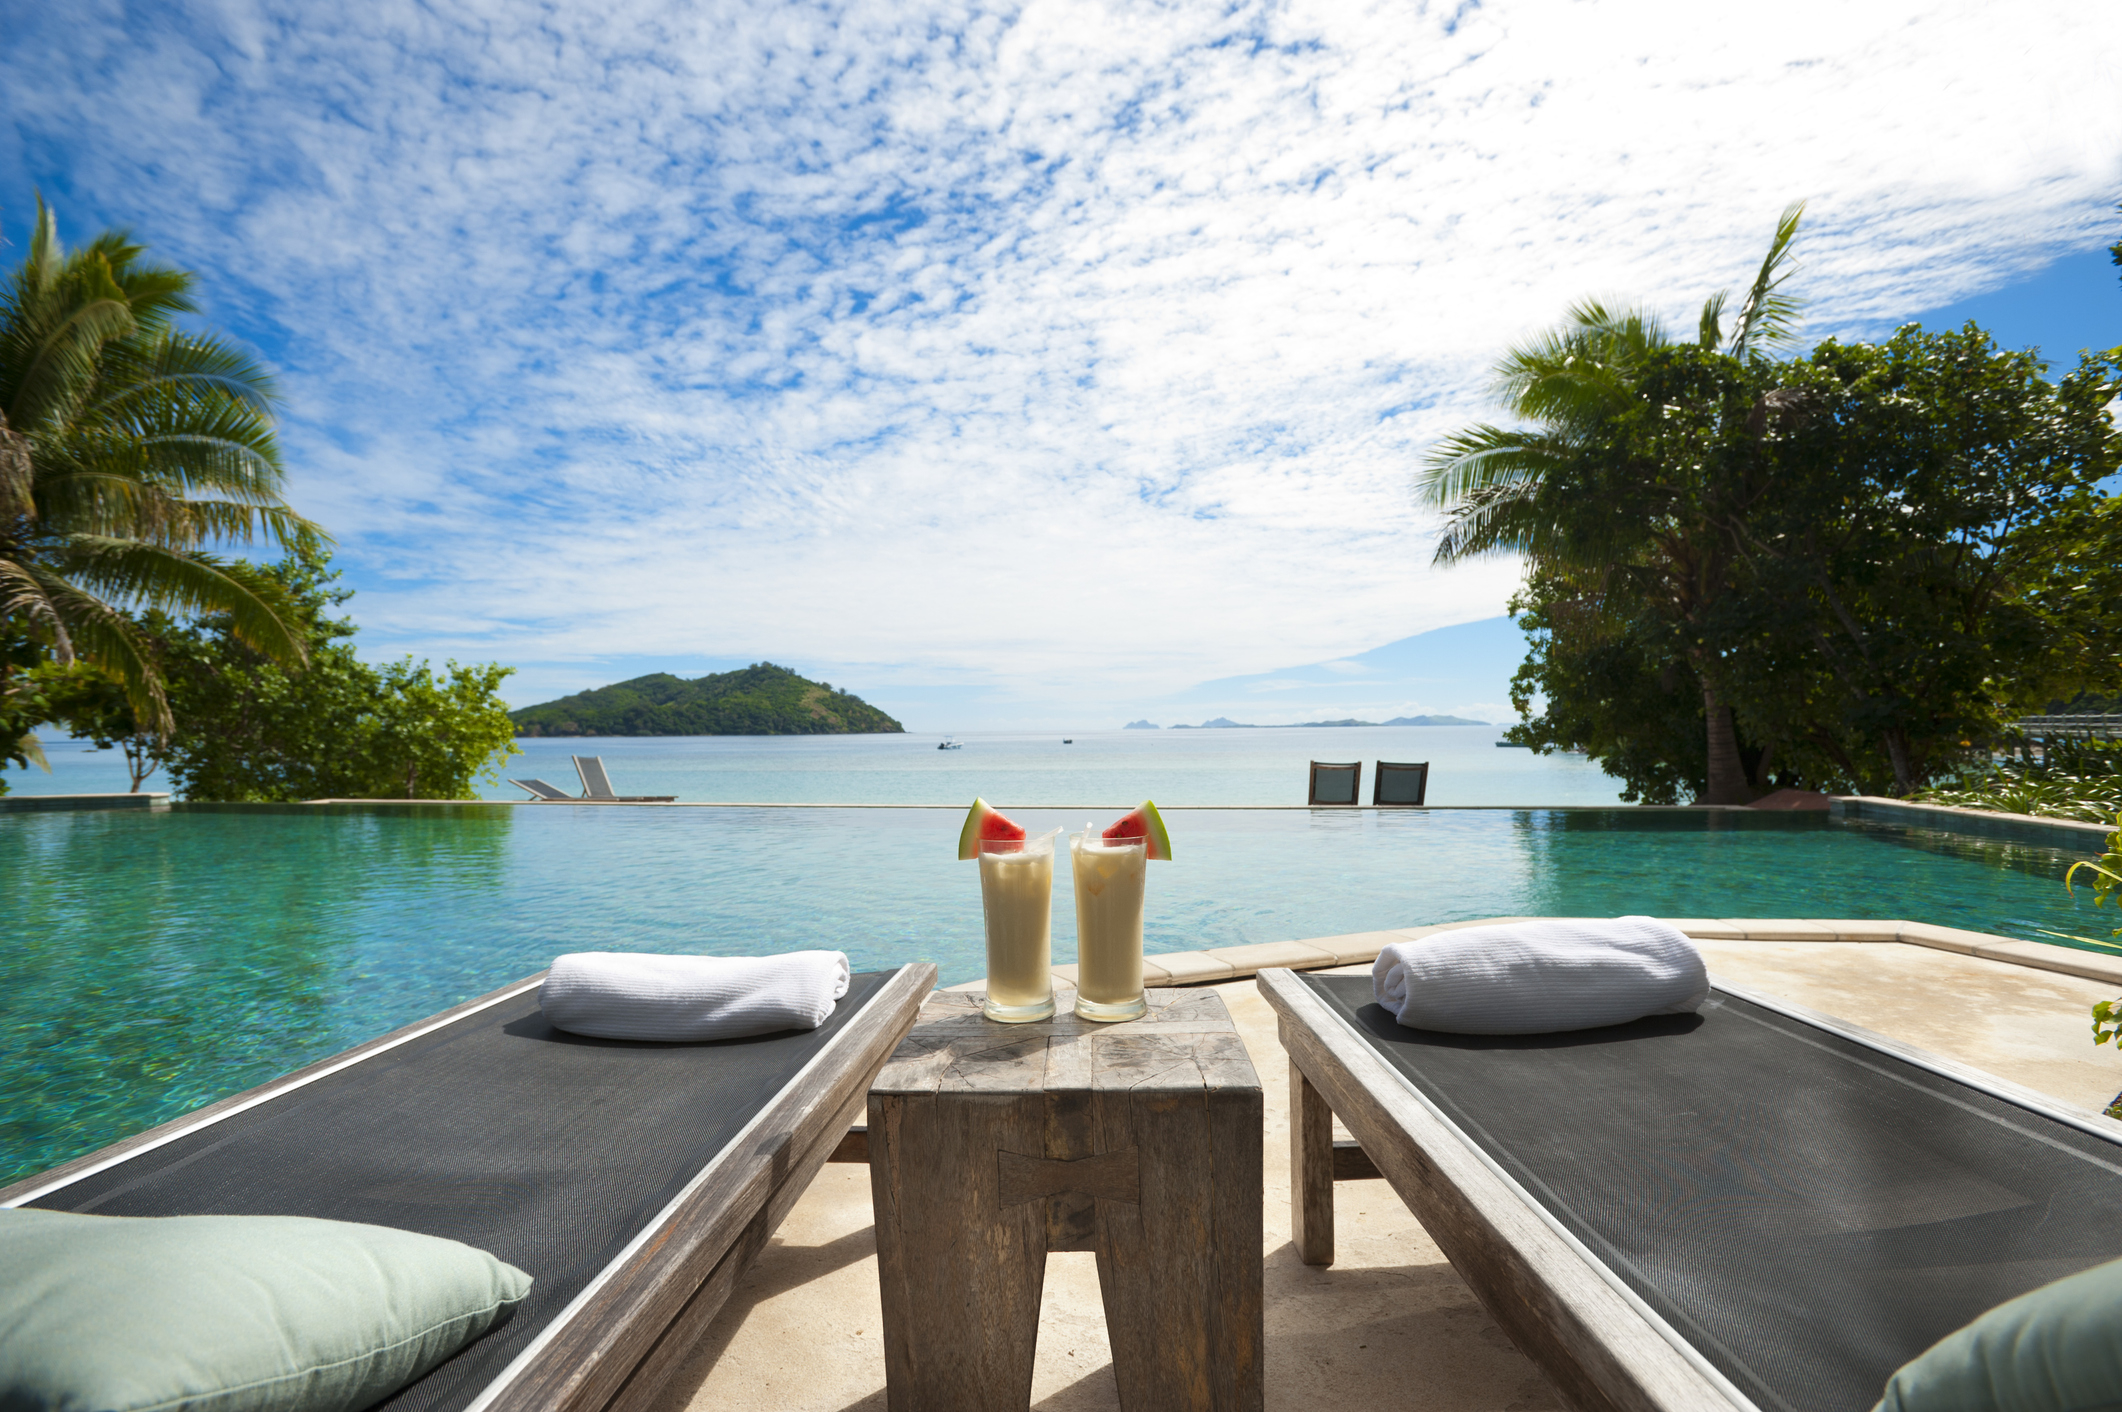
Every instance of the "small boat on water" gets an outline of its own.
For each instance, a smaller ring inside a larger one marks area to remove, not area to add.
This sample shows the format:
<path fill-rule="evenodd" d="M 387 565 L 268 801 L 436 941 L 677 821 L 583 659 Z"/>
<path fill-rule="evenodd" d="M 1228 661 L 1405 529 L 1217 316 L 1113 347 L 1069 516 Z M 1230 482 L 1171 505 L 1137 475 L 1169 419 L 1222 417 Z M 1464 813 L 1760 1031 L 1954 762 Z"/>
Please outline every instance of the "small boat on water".
<path fill-rule="evenodd" d="M 953 738 L 947 738 L 936 747 L 940 750 L 954 750 L 962 748 L 962 744 Z"/>
<path fill-rule="evenodd" d="M 1073 742 L 1072 738 L 1064 738 L 1063 743 L 1066 744 L 1072 744 Z"/>

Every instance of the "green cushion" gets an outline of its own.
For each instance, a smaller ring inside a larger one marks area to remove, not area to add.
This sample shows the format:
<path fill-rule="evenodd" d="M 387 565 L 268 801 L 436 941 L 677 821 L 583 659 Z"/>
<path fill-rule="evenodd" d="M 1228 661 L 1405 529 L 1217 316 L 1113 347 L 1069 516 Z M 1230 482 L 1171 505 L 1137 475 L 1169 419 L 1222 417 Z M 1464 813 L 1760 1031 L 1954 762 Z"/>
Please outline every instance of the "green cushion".
<path fill-rule="evenodd" d="M 360 1409 L 420 1376 L 504 1319 L 530 1290 L 531 1277 L 492 1256 L 457 1242 L 384 1227 L 296 1217 L 250 1216 L 123 1218 L 0 1208 L 0 1409 L 107 1412 L 168 1408 L 218 1412 L 252 1409 Z"/>
<path fill-rule="evenodd" d="M 1992 1309 L 1936 1344 L 1894 1373 L 1875 1412 L 2094 1412 L 2122 1408 L 2122 1261 L 2114 1261 L 2052 1283 Z"/>

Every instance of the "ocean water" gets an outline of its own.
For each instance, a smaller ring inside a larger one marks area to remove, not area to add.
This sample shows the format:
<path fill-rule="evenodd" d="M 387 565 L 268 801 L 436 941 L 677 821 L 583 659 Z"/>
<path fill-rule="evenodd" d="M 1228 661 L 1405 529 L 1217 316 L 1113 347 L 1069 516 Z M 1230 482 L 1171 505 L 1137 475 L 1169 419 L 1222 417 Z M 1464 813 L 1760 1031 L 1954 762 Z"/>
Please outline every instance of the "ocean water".
<path fill-rule="evenodd" d="M 689 802 L 851 803 L 964 806 L 977 794 L 1006 809 L 1031 805 L 1129 807 L 1148 797 L 1163 805 L 1304 805 L 1309 761 L 1365 761 L 1365 799 L 1377 759 L 1431 763 L 1428 803 L 1439 805 L 1597 805 L 1618 803 L 1618 784 L 1581 756 L 1537 756 L 1525 749 L 1497 748 L 1498 727 L 1379 727 L 1371 728 L 1109 731 L 1073 735 L 986 733 L 959 736 L 963 748 L 943 752 L 932 735 L 524 739 L 502 776 L 541 778 L 572 793 L 581 791 L 571 755 L 600 755 L 621 794 L 672 795 Z M 121 792 L 129 786 L 120 757 L 72 741 L 47 744 L 53 773 L 15 769 L 6 775 L 11 791 L 31 794 Z M 526 792 L 499 781 L 480 791 L 488 799 L 526 799 Z M 158 778 L 144 788 L 168 790 Z"/>
<path fill-rule="evenodd" d="M 0 815 L 0 944 L 9 963 L 0 1002 L 0 1181 L 52 1165 L 543 968 L 559 952 L 594 948 L 753 955 L 813 946 L 846 950 L 858 969 L 933 959 L 946 985 L 984 972 L 977 865 L 956 862 L 957 809 L 649 809 L 467 806 L 216 807 Z M 1187 809 L 1171 814 L 1175 859 L 1150 866 L 1147 941 L 1152 952 L 1291 939 L 1495 915 L 1615 915 L 1904 917 L 2047 941 L 2060 932 L 2105 936 L 2114 921 L 2059 881 L 2071 857 L 2053 850 L 1809 816 L 1629 810 L 1308 811 Z M 1055 961 L 1073 959 L 1074 915 L 1065 859 L 1055 869 Z M 1086 811 L 1025 808 L 1018 815 L 1031 828 L 1082 827 Z M 971 743 L 940 768 L 962 771 Z M 986 788 L 961 775 L 949 789 Z"/>

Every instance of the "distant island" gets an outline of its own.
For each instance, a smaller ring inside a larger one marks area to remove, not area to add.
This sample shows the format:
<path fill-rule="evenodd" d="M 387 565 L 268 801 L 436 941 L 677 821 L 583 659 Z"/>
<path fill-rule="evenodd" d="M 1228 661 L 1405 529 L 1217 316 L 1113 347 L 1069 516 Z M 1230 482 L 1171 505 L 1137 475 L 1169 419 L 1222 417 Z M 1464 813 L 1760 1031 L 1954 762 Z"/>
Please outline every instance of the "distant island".
<path fill-rule="evenodd" d="M 902 724 L 853 695 L 770 663 L 759 663 L 747 668 L 688 680 L 661 672 L 509 712 L 518 736 L 527 737 L 841 734 L 846 733 L 904 733 Z"/>
<path fill-rule="evenodd" d="M 1348 719 L 1263 726 L 1235 722 L 1223 717 L 1214 718 L 1196 727 L 1181 724 L 1170 727 L 1177 730 L 1194 729 L 1278 729 L 1397 726 L 1487 726 L 1493 723 L 1447 715 L 1417 715 L 1376 722 Z M 1148 725 L 1147 721 L 1134 724 L 1130 729 Z"/>
<path fill-rule="evenodd" d="M 1154 730 L 1159 728 L 1155 723 L 1142 719 L 1127 724 L 1123 729 L 1132 730 Z"/>

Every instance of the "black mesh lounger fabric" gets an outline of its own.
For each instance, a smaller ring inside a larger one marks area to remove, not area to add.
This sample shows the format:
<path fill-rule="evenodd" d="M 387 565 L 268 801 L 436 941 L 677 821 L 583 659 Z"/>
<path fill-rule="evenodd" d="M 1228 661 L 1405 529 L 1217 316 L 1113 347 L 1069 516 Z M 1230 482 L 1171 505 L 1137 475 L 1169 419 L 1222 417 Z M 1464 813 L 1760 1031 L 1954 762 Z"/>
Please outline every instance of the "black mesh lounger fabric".
<path fill-rule="evenodd" d="M 508 1322 L 382 1405 L 397 1412 L 463 1408 L 709 1163 L 891 977 L 885 972 L 856 974 L 832 1016 L 818 1030 L 699 1044 L 665 1044 L 583 1038 L 556 1031 L 539 1014 L 535 989 L 39 1198 L 34 1207 L 115 1215 L 287 1214 L 368 1222 L 452 1238 L 490 1251 L 534 1276 L 533 1292 Z"/>
<path fill-rule="evenodd" d="M 1540 1036 L 1461 1036 L 1405 1029 L 1373 1001 L 1368 976 L 1304 976 L 1318 995 L 1721 1372 L 1763 1409 L 1825 1412 L 1870 1409 L 1894 1368 L 1989 1307 L 2057 1278 L 2122 1255 L 2122 1147 L 1864 1045 L 1719 992 L 1697 1016 L 1662 1016 L 1601 1030 Z"/>

